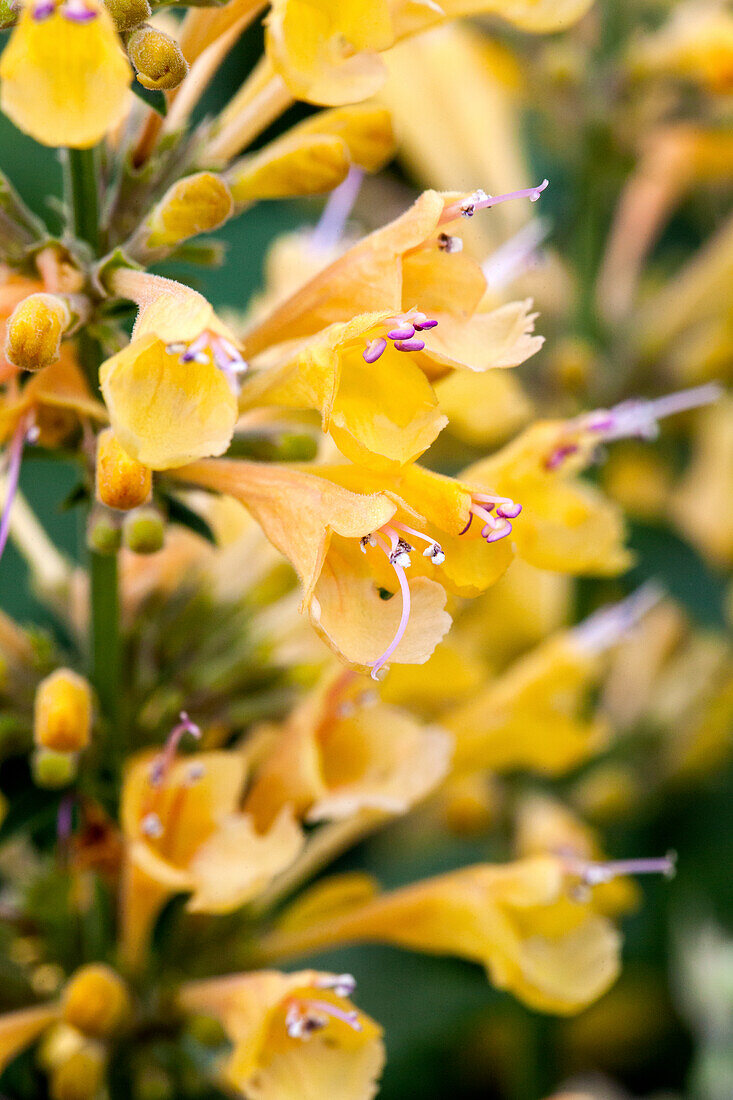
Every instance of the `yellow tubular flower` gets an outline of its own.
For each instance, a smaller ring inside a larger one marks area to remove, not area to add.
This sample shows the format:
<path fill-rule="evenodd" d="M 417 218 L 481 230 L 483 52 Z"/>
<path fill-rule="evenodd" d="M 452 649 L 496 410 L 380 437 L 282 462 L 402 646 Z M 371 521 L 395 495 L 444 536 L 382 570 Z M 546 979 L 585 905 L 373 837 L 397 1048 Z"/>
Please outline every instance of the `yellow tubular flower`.
<path fill-rule="evenodd" d="M 376 172 L 392 156 L 394 145 L 389 113 L 382 108 L 371 106 L 357 106 L 321 112 L 290 129 L 284 136 L 265 146 L 262 150 L 235 163 L 226 173 L 235 201 L 240 205 L 257 200 L 318 193 L 331 190 L 343 180 L 352 164 L 370 172 Z"/>
<path fill-rule="evenodd" d="M 427 349 L 422 366 L 431 377 L 440 377 L 454 367 L 465 366 L 475 370 L 518 365 L 539 349 L 542 340 L 531 336 L 535 315 L 530 313 L 531 302 L 511 303 L 497 310 L 486 310 L 482 305 L 487 283 L 479 264 L 462 251 L 457 233 L 460 220 L 480 208 L 482 193 L 441 194 L 427 190 L 403 215 L 367 236 L 319 272 L 262 318 L 255 320 L 243 337 L 248 355 L 253 356 L 270 347 L 295 338 L 311 336 L 335 322 L 350 322 L 356 315 L 390 310 L 398 328 L 419 310 L 426 315 L 417 333 L 419 344 Z M 490 199 L 483 197 L 483 205 L 495 205 L 514 195 Z M 526 190 L 525 197 L 539 197 L 543 187 Z"/>
<path fill-rule="evenodd" d="M 245 805 L 261 827 L 273 820 L 284 805 L 289 804 L 309 822 L 349 818 L 365 809 L 391 815 L 404 813 L 433 790 L 447 772 L 451 753 L 451 739 L 440 727 L 420 725 L 407 713 L 365 697 L 363 684 L 348 671 L 327 680 L 295 710 L 278 734 L 278 739 L 259 767 Z"/>
<path fill-rule="evenodd" d="M 178 1001 L 185 1012 L 209 1015 L 219 1018 L 234 1048 L 223 1072 L 228 1085 L 253 1100 L 319 1100 L 338 1096 L 340 1100 L 372 1100 L 385 1059 L 380 1026 L 353 1006 L 348 998 L 356 985 L 350 975 L 336 975 L 309 970 L 290 974 L 268 971 L 237 975 L 183 985 Z"/>
<path fill-rule="evenodd" d="M 213 752 L 175 761 L 176 746 L 184 732 L 198 733 L 185 715 L 160 755 L 145 753 L 132 760 L 123 784 L 120 820 L 126 842 L 122 910 L 124 952 L 131 966 L 140 962 L 145 954 L 150 929 L 163 904 L 173 893 L 190 892 L 189 911 L 228 913 L 257 895 L 273 878 L 291 864 L 301 850 L 303 838 L 288 807 L 281 812 L 266 833 L 257 833 L 252 817 L 238 810 L 246 773 L 246 761 L 240 753 Z"/>
<path fill-rule="evenodd" d="M 446 595 L 440 583 L 420 575 L 408 582 L 404 571 L 398 534 L 389 524 L 398 511 L 414 520 L 413 510 L 390 491 L 357 494 L 324 477 L 283 466 L 232 460 L 215 460 L 190 465 L 175 474 L 181 480 L 235 497 L 248 508 L 274 546 L 291 561 L 303 585 L 303 609 L 328 645 L 353 666 L 376 673 L 388 658 L 407 663 L 424 663 L 450 626 L 450 618 L 445 612 Z M 440 555 L 434 540 L 425 537 L 426 552 Z M 379 577 L 385 572 L 389 587 L 379 590 Z M 402 599 L 392 598 L 399 586 Z"/>
<path fill-rule="evenodd" d="M 494 490 L 521 502 L 523 507 L 521 523 L 515 525 L 514 540 L 519 556 L 537 568 L 575 574 L 613 575 L 625 571 L 633 560 L 624 548 L 625 527 L 621 510 L 592 485 L 575 476 L 589 461 L 595 443 L 591 433 L 578 433 L 565 422 L 537 422 L 494 455 L 471 466 L 461 473 L 461 479 L 472 486 L 490 485 Z"/>
<path fill-rule="evenodd" d="M 92 716 L 92 701 L 90 685 L 83 677 L 69 669 L 61 668 L 52 673 L 39 684 L 36 692 L 34 708 L 34 740 L 37 746 L 59 752 L 77 752 L 87 747 L 90 740 Z"/>
<path fill-rule="evenodd" d="M 117 292 L 137 302 L 140 308 L 130 345 L 105 362 L 100 369 L 100 382 L 114 432 L 125 451 L 138 462 L 156 471 L 182 465 L 195 458 L 223 453 L 230 444 L 237 416 L 238 375 L 244 368 L 235 337 L 220 320 L 204 297 L 175 281 L 121 268 L 112 277 Z"/>
<path fill-rule="evenodd" d="M 620 938 L 609 920 L 595 911 L 591 900 L 581 901 L 573 897 L 573 876 L 558 857 L 538 856 L 503 865 L 475 865 L 371 898 L 338 905 L 337 880 L 314 887 L 285 913 L 278 928 L 262 941 L 265 956 L 281 958 L 349 943 L 380 941 L 418 951 L 456 955 L 484 965 L 493 984 L 514 994 L 520 1001 L 539 1011 L 565 1015 L 578 1012 L 602 995 L 616 979 L 619 967 Z M 318 899 L 328 891 L 330 908 Z"/>
<path fill-rule="evenodd" d="M 607 739 L 608 725 L 601 717 L 584 718 L 583 709 L 593 683 L 599 678 L 602 667 L 597 657 L 572 643 L 572 633 L 556 636 L 521 658 L 497 679 L 490 682 L 472 697 L 443 716 L 442 721 L 456 738 L 455 768 L 467 771 L 482 769 L 500 770 L 529 769 L 548 774 L 562 774 L 597 752 Z"/>
<path fill-rule="evenodd" d="M 519 858 L 545 854 L 567 857 L 586 862 L 601 862 L 606 859 L 593 830 L 578 818 L 562 803 L 548 796 L 535 793 L 522 797 L 517 807 L 515 843 L 516 854 Z M 592 895 L 592 904 L 600 914 L 617 917 L 636 908 L 639 900 L 639 891 L 633 880 L 626 876 L 621 875 L 599 883 Z"/>
<path fill-rule="evenodd" d="M 630 52 L 629 64 L 632 72 L 639 76 L 664 74 L 694 81 L 711 93 L 728 94 L 733 88 L 733 16 L 728 7 L 710 0 L 688 0 L 674 6 L 672 17 L 661 29 L 634 44 Z"/>
<path fill-rule="evenodd" d="M 120 445 L 111 429 L 106 429 L 97 436 L 96 478 L 96 498 L 108 507 L 126 511 L 136 508 L 150 499 L 152 488 L 152 471 L 130 457 Z"/>
<path fill-rule="evenodd" d="M 18 127 L 42 144 L 57 147 L 65 146 L 84 148 L 94 145 L 119 123 L 126 112 L 131 70 L 110 16 L 101 0 L 36 0 L 23 6 L 18 23 L 0 59 L 0 107 Z"/>

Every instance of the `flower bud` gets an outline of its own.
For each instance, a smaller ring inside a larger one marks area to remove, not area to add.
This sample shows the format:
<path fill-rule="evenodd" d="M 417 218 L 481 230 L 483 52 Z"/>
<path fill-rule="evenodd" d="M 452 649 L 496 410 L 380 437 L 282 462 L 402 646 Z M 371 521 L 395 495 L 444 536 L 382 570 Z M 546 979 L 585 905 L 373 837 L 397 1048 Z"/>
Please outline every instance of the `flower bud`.
<path fill-rule="evenodd" d="M 41 749 L 34 752 L 31 763 L 33 778 L 37 787 L 48 789 L 58 789 L 67 786 L 73 782 L 77 774 L 76 754 L 72 753 L 64 753 L 46 749 Z"/>
<path fill-rule="evenodd" d="M 108 507 L 119 510 L 128 511 L 138 507 L 149 499 L 152 488 L 152 471 L 134 459 L 122 448 L 112 429 L 108 428 L 99 434 L 97 442 L 96 483 L 96 498 Z"/>
<path fill-rule="evenodd" d="M 163 518 L 157 510 L 151 507 L 137 509 L 126 516 L 123 523 L 123 542 L 126 548 L 138 554 L 148 554 L 155 553 L 163 547 L 165 536 L 165 526 Z"/>
<path fill-rule="evenodd" d="M 151 14 L 151 7 L 147 0 L 105 0 L 105 5 L 110 13 L 118 32 L 123 33 L 131 31 L 149 18 Z"/>
<path fill-rule="evenodd" d="M 146 23 L 133 31 L 127 42 L 128 54 L 136 70 L 138 82 L 149 90 L 172 90 L 179 86 L 188 73 L 188 64 L 178 44 L 173 38 Z"/>
<path fill-rule="evenodd" d="M 130 996 L 123 980 L 111 967 L 100 963 L 94 963 L 82 967 L 73 974 L 63 992 L 61 1000 L 63 1020 L 88 1036 L 97 1037 L 112 1035 L 125 1025 L 131 1010 Z"/>
<path fill-rule="evenodd" d="M 147 225 L 149 232 L 145 244 L 148 249 L 171 247 L 200 233 L 212 231 L 224 223 L 233 211 L 233 199 L 229 187 L 222 178 L 211 172 L 205 171 L 181 179 L 170 188 L 152 212 Z"/>
<path fill-rule="evenodd" d="M 36 692 L 34 710 L 34 740 L 38 747 L 52 750 L 57 753 L 75 753 L 88 746 L 90 739 L 92 712 L 91 690 L 86 679 L 69 669 L 59 668 L 40 683 Z"/>
<path fill-rule="evenodd" d="M 71 323 L 72 317 L 68 306 L 62 298 L 52 294 L 36 293 L 28 296 L 17 305 L 7 323 L 5 352 L 7 359 L 19 369 L 37 371 L 59 360 L 61 338 Z"/>
<path fill-rule="evenodd" d="M 17 21 L 19 12 L 19 4 L 12 0 L 0 0 L 0 30 L 5 30 L 15 25 Z"/>
<path fill-rule="evenodd" d="M 53 1100 L 96 1100 L 103 1085 L 106 1065 L 106 1053 L 103 1046 L 96 1042 L 88 1041 L 64 1062 L 54 1068 L 50 1075 L 50 1095 Z"/>
<path fill-rule="evenodd" d="M 88 520 L 86 541 L 88 549 L 100 555 L 111 555 L 117 552 L 121 545 L 122 538 L 120 525 L 113 513 L 105 509 L 100 508 L 93 511 Z"/>

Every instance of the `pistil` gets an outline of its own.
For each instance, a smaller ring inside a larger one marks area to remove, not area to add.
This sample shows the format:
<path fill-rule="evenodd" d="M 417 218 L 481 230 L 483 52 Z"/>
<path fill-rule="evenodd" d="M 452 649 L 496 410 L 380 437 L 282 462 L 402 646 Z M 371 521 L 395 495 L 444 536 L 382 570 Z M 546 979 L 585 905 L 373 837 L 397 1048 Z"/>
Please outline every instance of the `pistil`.
<path fill-rule="evenodd" d="M 440 224 L 453 221 L 459 217 L 471 217 L 480 210 L 487 209 L 505 202 L 521 198 L 527 198 L 532 202 L 536 202 L 550 183 L 545 178 L 540 185 L 496 196 L 491 196 L 479 188 L 465 199 L 449 205 L 444 210 L 440 220 Z"/>

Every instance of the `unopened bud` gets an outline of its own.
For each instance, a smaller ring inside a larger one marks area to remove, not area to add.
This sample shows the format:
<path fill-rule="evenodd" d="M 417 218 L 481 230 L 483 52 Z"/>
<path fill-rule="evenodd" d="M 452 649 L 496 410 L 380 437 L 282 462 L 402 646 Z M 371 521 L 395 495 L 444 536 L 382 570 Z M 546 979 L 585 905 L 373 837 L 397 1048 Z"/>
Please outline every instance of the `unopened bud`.
<path fill-rule="evenodd" d="M 90 739 L 92 712 L 91 690 L 86 679 L 69 669 L 59 668 L 40 683 L 36 691 L 34 709 L 34 741 L 39 748 L 52 750 L 58 753 L 75 753 L 88 746 Z"/>
<path fill-rule="evenodd" d="M 88 520 L 86 542 L 89 549 L 98 554 L 107 556 L 115 553 L 119 550 L 122 540 L 121 527 L 113 513 L 101 508 L 92 512 Z"/>
<path fill-rule="evenodd" d="M 234 204 L 230 189 L 221 177 L 211 172 L 205 171 L 181 179 L 170 188 L 152 212 L 147 222 L 147 239 L 144 243 L 149 250 L 171 247 L 196 235 L 216 229 L 230 217 Z"/>
<path fill-rule="evenodd" d="M 63 298 L 51 294 L 37 293 L 28 296 L 16 306 L 7 323 L 5 353 L 8 360 L 18 368 L 30 371 L 37 371 L 57 361 L 59 357 L 61 338 L 72 322 L 71 311 Z"/>
<path fill-rule="evenodd" d="M 117 29 L 121 33 L 129 32 L 147 20 L 151 14 L 151 7 L 147 0 L 105 0 L 105 5 L 110 13 Z"/>
<path fill-rule="evenodd" d="M 33 778 L 37 787 L 48 789 L 58 789 L 67 786 L 75 780 L 77 773 L 77 767 L 76 754 L 58 752 L 47 749 L 39 749 L 34 753 L 31 761 Z"/>
<path fill-rule="evenodd" d="M 0 0 L 0 30 L 5 30 L 13 26 L 17 21 L 19 13 L 19 5 L 12 0 Z"/>
<path fill-rule="evenodd" d="M 123 542 L 126 548 L 138 554 L 150 554 L 158 551 L 164 546 L 165 532 L 165 526 L 163 518 L 156 509 L 150 507 L 137 509 L 126 516 L 123 525 Z"/>
<path fill-rule="evenodd" d="M 127 42 L 128 54 L 136 70 L 138 81 L 146 88 L 152 90 L 172 90 L 179 86 L 188 73 L 188 64 L 177 42 L 167 34 L 145 23 L 133 31 Z"/>
<path fill-rule="evenodd" d="M 49 1089 L 52 1100 L 97 1100 L 103 1085 L 106 1066 L 106 1053 L 104 1047 L 96 1042 L 88 1041 L 64 1062 L 54 1068 L 50 1074 Z"/>
<path fill-rule="evenodd" d="M 94 963 L 82 967 L 73 974 L 63 992 L 61 1000 L 63 1020 L 88 1036 L 99 1037 L 112 1035 L 125 1025 L 130 1016 L 131 1004 L 128 989 L 121 977 L 109 965 Z"/>
<path fill-rule="evenodd" d="M 96 480 L 96 498 L 108 507 L 118 510 L 127 511 L 138 507 L 149 499 L 152 488 L 152 471 L 130 456 L 122 447 L 111 429 L 105 429 L 99 434 L 97 443 Z"/>

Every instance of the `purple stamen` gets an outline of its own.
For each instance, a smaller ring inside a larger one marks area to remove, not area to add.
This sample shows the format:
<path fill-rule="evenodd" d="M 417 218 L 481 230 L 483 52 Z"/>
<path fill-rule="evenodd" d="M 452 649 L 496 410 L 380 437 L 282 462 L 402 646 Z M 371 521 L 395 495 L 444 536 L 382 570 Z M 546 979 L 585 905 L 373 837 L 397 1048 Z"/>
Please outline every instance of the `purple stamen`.
<path fill-rule="evenodd" d="M 545 468 L 551 471 L 557 469 L 562 465 L 566 458 L 577 452 L 579 448 L 577 444 L 565 444 L 556 448 L 549 457 L 545 460 Z"/>
<path fill-rule="evenodd" d="M 470 511 L 468 521 L 465 526 L 459 534 L 459 537 L 467 533 L 471 526 L 473 518 L 473 513 Z"/>
<path fill-rule="evenodd" d="M 414 328 L 418 331 L 423 331 L 432 329 L 438 326 L 438 320 L 434 319 L 427 319 L 424 321 L 418 322 L 414 321 Z"/>
<path fill-rule="evenodd" d="M 599 410 L 576 419 L 575 423 L 579 428 L 598 433 L 604 441 L 609 442 L 617 439 L 637 437 L 644 439 L 655 439 L 659 430 L 658 421 L 669 416 L 708 405 L 718 400 L 723 390 L 716 382 L 692 388 L 651 400 L 639 399 L 626 401 L 609 410 Z"/>
<path fill-rule="evenodd" d="M 317 979 L 314 984 L 317 988 L 331 990 L 338 996 L 345 998 L 352 996 L 356 988 L 356 979 L 349 973 L 334 975 L 324 975 Z"/>
<path fill-rule="evenodd" d="M 40 0 L 42 1 L 34 5 L 32 11 L 32 17 L 37 21 L 43 21 L 54 13 L 56 5 L 52 0 Z"/>
<path fill-rule="evenodd" d="M 68 20 L 80 24 L 86 24 L 96 19 L 97 15 L 96 11 L 88 7 L 82 2 L 74 2 L 74 0 L 68 0 L 61 8 L 61 14 Z"/>
<path fill-rule="evenodd" d="M 157 757 L 152 766 L 149 779 L 151 786 L 156 787 L 162 786 L 174 762 L 179 744 L 184 734 L 188 733 L 199 740 L 201 733 L 200 728 L 192 722 L 186 712 L 182 711 L 180 715 L 180 722 L 171 732 L 166 742 L 162 753 Z"/>
<path fill-rule="evenodd" d="M 409 323 L 402 326 L 390 330 L 387 335 L 392 341 L 403 341 L 410 340 L 415 334 L 416 327 Z"/>
<path fill-rule="evenodd" d="M 546 178 L 540 185 L 497 196 L 491 196 L 479 189 L 467 199 L 453 204 L 445 208 L 440 220 L 441 223 L 452 221 L 460 216 L 471 217 L 479 210 L 487 209 L 504 202 L 520 198 L 528 198 L 535 203 L 550 182 Z"/>
<path fill-rule="evenodd" d="M 490 544 L 501 540 L 509 535 L 513 529 L 513 525 L 507 520 L 503 526 L 499 528 L 491 529 L 487 526 L 482 530 L 482 534 L 486 542 Z"/>
<path fill-rule="evenodd" d="M 422 351 L 425 347 L 425 342 L 419 339 L 409 339 L 405 340 L 400 340 L 395 342 L 394 346 L 398 351 L 403 352 Z"/>
<path fill-rule="evenodd" d="M 515 519 L 522 513 L 522 506 L 519 502 L 512 505 L 499 505 L 496 510 L 497 516 L 507 519 Z"/>
<path fill-rule="evenodd" d="M 594 886 L 607 883 L 621 875 L 661 874 L 668 879 L 675 876 L 677 857 L 676 852 L 669 852 L 665 857 L 658 857 L 596 862 L 566 856 L 565 861 L 568 872 L 578 876 L 586 886 Z"/>
<path fill-rule="evenodd" d="M 11 439 L 9 448 L 5 500 L 0 521 L 0 559 L 2 558 L 10 530 L 10 518 L 12 506 L 17 492 L 24 444 L 29 433 L 27 417 L 21 417 Z"/>
<path fill-rule="evenodd" d="M 387 340 L 380 337 L 369 342 L 366 347 L 363 353 L 363 359 L 369 364 L 376 362 L 381 356 L 387 348 Z"/>
<path fill-rule="evenodd" d="M 663 597 L 665 591 L 655 582 L 647 582 L 625 599 L 615 604 L 603 607 L 572 629 L 571 635 L 576 645 L 584 651 L 592 653 L 601 653 L 615 645 L 625 637 Z"/>
<path fill-rule="evenodd" d="M 550 223 L 545 219 L 536 218 L 532 220 L 490 255 L 481 266 L 489 288 L 494 289 L 501 289 L 509 285 L 519 276 L 538 263 L 541 259 L 540 246 L 550 232 Z"/>
<path fill-rule="evenodd" d="M 318 223 L 311 236 L 310 246 L 313 251 L 331 251 L 337 246 L 343 235 L 346 224 L 359 192 L 365 171 L 357 167 L 352 166 L 343 182 L 331 193 Z"/>

